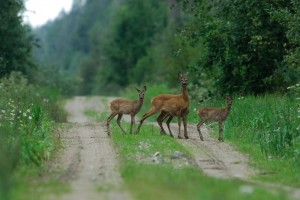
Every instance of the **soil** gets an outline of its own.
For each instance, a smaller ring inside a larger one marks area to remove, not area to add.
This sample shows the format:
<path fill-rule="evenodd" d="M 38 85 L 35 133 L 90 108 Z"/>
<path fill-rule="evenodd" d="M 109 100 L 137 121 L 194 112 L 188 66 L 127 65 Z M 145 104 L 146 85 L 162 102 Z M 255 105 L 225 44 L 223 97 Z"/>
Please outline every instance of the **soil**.
<path fill-rule="evenodd" d="M 73 200 L 119 199 L 129 200 L 132 199 L 129 193 L 123 188 L 123 184 L 121 176 L 118 170 L 118 164 L 117 155 L 112 146 L 106 132 L 106 127 L 104 123 L 97 124 L 92 122 L 84 113 L 86 110 L 91 109 L 103 112 L 104 107 L 99 98 L 93 97 L 89 98 L 81 97 L 75 97 L 67 102 L 65 106 L 66 111 L 69 113 L 68 122 L 69 122 L 61 132 L 61 139 L 63 147 L 63 151 L 56 164 L 58 168 L 62 168 L 61 179 L 69 183 L 72 190 L 61 197 L 57 197 L 54 199 Z"/>
<path fill-rule="evenodd" d="M 61 136 L 64 149 L 57 161 L 57 166 L 63 169 L 60 177 L 71 184 L 71 192 L 59 197 L 63 200 L 100 199 L 123 199 L 121 200 L 133 199 L 130 195 L 124 188 L 121 176 L 118 170 L 118 163 L 117 154 L 114 150 L 107 135 L 106 127 L 104 122 L 98 123 L 94 123 L 83 113 L 87 110 L 91 109 L 98 112 L 108 112 L 108 105 L 105 105 L 103 98 L 99 97 L 75 97 L 66 103 L 65 108 L 69 114 L 67 127 L 62 130 Z M 243 154 L 239 152 L 231 145 L 227 142 L 220 142 L 215 138 L 210 135 L 208 129 L 204 126 L 201 130 L 205 141 L 200 140 L 195 124 L 188 124 L 188 131 L 189 139 L 177 139 L 176 140 L 188 149 L 192 154 L 196 164 L 202 172 L 208 176 L 219 178 L 232 179 L 239 179 L 246 180 L 250 184 L 254 184 L 273 189 L 282 188 L 287 191 L 295 199 L 299 199 L 300 195 L 300 190 L 273 184 L 266 184 L 255 181 L 251 181 L 250 177 L 259 173 L 259 172 L 249 166 L 249 156 Z M 174 123 L 170 125 L 173 133 L 176 138 L 177 138 L 178 125 Z M 128 121 L 130 118 L 124 116 L 124 120 Z M 106 98 L 106 101 L 110 101 L 114 98 Z M 157 127 L 156 123 L 150 123 Z M 141 127 L 141 135 L 144 132 Z"/>

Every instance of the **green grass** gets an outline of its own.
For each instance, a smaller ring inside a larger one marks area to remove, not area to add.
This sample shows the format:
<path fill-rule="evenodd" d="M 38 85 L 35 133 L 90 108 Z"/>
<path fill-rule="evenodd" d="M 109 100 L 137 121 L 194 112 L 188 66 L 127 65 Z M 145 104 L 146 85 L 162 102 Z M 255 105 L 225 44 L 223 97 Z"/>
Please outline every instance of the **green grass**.
<path fill-rule="evenodd" d="M 192 156 L 189 151 L 182 146 L 169 136 L 161 136 L 157 128 L 147 125 L 143 125 L 143 132 L 139 135 L 124 135 L 116 124 L 114 119 L 111 123 L 112 129 L 112 140 L 114 145 L 118 152 L 121 163 L 120 170 L 126 186 L 130 192 L 134 195 L 135 199 L 155 199 L 159 198 L 164 199 L 270 199 L 285 199 L 286 195 L 279 191 L 270 193 L 264 189 L 254 185 L 240 181 L 234 180 L 222 180 L 204 176 L 198 168 L 194 164 Z M 85 112 L 98 121 L 106 120 L 109 113 L 98 113 L 91 111 Z M 181 161 L 170 159 L 171 154 L 175 151 L 179 151 L 183 153 L 185 160 Z M 156 152 L 160 152 L 159 160 L 159 164 L 153 162 L 153 156 Z M 129 131 L 130 124 L 122 121 L 122 126 Z"/>
<path fill-rule="evenodd" d="M 224 124 L 224 132 L 225 142 L 229 142 L 235 145 L 242 152 L 250 156 L 251 160 L 251 165 L 260 170 L 260 174 L 256 178 L 263 181 L 280 183 L 292 186 L 299 187 L 300 171 L 299 165 L 300 165 L 300 108 L 299 98 L 297 98 L 300 94 L 295 92 L 296 96 L 285 96 L 272 94 L 261 96 L 250 96 L 242 97 L 236 96 L 233 103 L 231 112 L 227 120 Z M 225 99 L 219 99 L 213 98 L 207 101 L 199 103 L 200 100 L 191 98 L 190 112 L 187 119 L 191 123 L 199 123 L 199 118 L 194 111 L 201 107 L 226 107 Z M 148 87 L 145 101 L 139 116 L 147 112 L 151 106 L 150 99 L 159 94 L 164 93 L 177 93 L 164 86 L 159 85 Z M 124 96 L 133 98 L 137 95 L 134 90 L 126 89 Z M 214 127 L 213 134 L 217 139 L 218 131 L 218 124 L 214 122 L 207 122 Z M 147 119 L 147 121 L 156 121 L 157 115 Z"/>
<path fill-rule="evenodd" d="M 56 147 L 56 143 L 58 138 L 53 135 L 55 125 L 53 120 L 64 121 L 65 115 L 57 103 L 58 99 L 58 94 L 55 90 L 47 88 L 42 88 L 29 84 L 26 79 L 19 73 L 14 72 L 7 78 L 0 79 L 0 91 L 1 95 L 0 104 L 0 188 L 0 199 L 21 199 L 19 198 L 10 198 L 16 195 L 23 196 L 27 196 L 27 191 L 20 189 L 23 184 L 28 190 L 36 188 L 30 184 L 26 184 L 23 180 L 29 180 L 26 178 L 38 179 L 40 175 L 39 172 L 45 161 L 49 160 Z M 35 174 L 29 171 L 34 170 Z"/>
<path fill-rule="evenodd" d="M 264 189 L 244 182 L 233 180 L 224 180 L 212 178 L 203 175 L 197 167 L 193 163 L 191 155 L 187 150 L 172 138 L 167 136 L 160 136 L 158 129 L 145 125 L 143 127 L 143 134 L 137 135 L 123 135 L 119 128 L 112 122 L 112 140 L 114 145 L 117 149 L 120 156 L 121 162 L 120 170 L 126 186 L 136 199 L 179 199 L 255 199 L 280 199 L 285 198 L 284 194 L 279 192 L 273 194 Z M 170 159 L 170 155 L 175 151 L 181 151 L 186 159 L 183 164 L 179 165 Z M 160 152 L 159 163 L 154 163 L 151 159 L 155 152 Z M 128 128 L 128 124 L 123 126 Z"/>
<path fill-rule="evenodd" d="M 56 178 L 56 175 L 51 173 L 53 172 L 45 171 L 47 167 L 44 166 L 40 167 L 33 167 L 32 169 L 24 168 L 19 171 L 15 174 L 14 173 L 15 186 L 12 190 L 10 196 L 11 199 L 26 200 L 36 200 L 49 199 L 53 195 L 58 196 L 70 191 L 69 185 Z"/>
<path fill-rule="evenodd" d="M 231 112 L 227 120 L 224 124 L 224 130 L 225 142 L 229 142 L 235 145 L 244 153 L 250 155 L 253 166 L 261 171 L 256 178 L 264 181 L 282 183 L 288 185 L 299 187 L 300 171 L 299 165 L 300 163 L 300 133 L 299 129 L 300 119 L 297 109 L 299 103 L 295 97 L 282 96 L 278 95 L 266 95 L 264 96 L 256 96 L 236 97 L 233 103 Z M 215 100 L 210 102 L 205 102 L 200 105 L 193 103 L 192 107 L 203 107 L 207 106 L 214 107 L 225 107 L 225 100 Z M 189 118 L 191 122 L 196 123 L 200 120 L 193 112 Z M 212 123 L 214 127 L 214 135 L 218 135 L 218 123 Z"/>

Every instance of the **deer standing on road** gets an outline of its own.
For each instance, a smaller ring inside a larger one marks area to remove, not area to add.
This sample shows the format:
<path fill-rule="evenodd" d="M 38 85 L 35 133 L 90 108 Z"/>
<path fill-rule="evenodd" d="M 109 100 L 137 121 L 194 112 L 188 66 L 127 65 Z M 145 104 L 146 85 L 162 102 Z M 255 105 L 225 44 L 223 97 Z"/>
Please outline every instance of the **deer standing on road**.
<path fill-rule="evenodd" d="M 126 134 L 122 127 L 121 128 L 120 122 L 122 118 L 123 114 L 127 114 L 131 116 L 131 121 L 130 132 L 131 135 L 132 131 L 132 127 L 135 122 L 135 116 L 140 110 L 142 106 L 144 100 L 144 96 L 147 89 L 147 88 L 148 87 L 144 86 L 143 90 L 138 90 L 140 89 L 134 88 L 137 90 L 139 98 L 138 100 L 118 99 L 116 99 L 110 102 L 111 115 L 108 117 L 107 121 L 108 135 L 109 133 L 109 124 L 112 119 L 117 115 L 118 115 L 117 122 L 118 126 L 120 127 L 124 134 Z"/>
<path fill-rule="evenodd" d="M 169 127 L 169 124 L 173 117 L 176 116 L 178 117 L 178 123 L 179 129 L 178 134 L 178 138 L 182 138 L 181 135 L 180 129 L 181 123 L 181 118 L 183 119 L 184 129 L 184 134 L 185 138 L 188 138 L 187 129 L 187 125 L 186 121 L 187 115 L 189 111 L 189 98 L 188 93 L 186 88 L 187 86 L 188 78 L 188 74 L 187 72 L 184 76 L 180 73 L 178 73 L 178 75 L 182 85 L 182 90 L 181 94 L 177 95 L 169 94 L 161 94 L 153 98 L 151 102 L 152 106 L 150 110 L 145 114 L 143 115 L 139 125 L 136 131 L 137 135 L 139 133 L 141 125 L 142 125 L 145 119 L 159 112 L 161 112 L 158 118 L 157 117 L 157 121 L 161 129 L 161 134 L 166 134 L 164 129 L 163 128 L 162 123 L 165 118 L 169 116 L 167 123 L 169 130 L 171 136 L 173 137 L 173 135 Z"/>
<path fill-rule="evenodd" d="M 234 98 L 232 97 L 226 97 L 227 104 L 225 108 L 202 108 L 197 111 L 197 115 L 201 118 L 201 120 L 197 125 L 197 129 L 199 133 L 200 139 L 203 140 L 203 137 L 201 133 L 200 128 L 203 124 L 204 122 L 208 121 L 212 121 L 219 122 L 219 136 L 218 140 L 220 141 L 224 141 L 223 136 L 223 129 L 222 124 L 226 119 L 228 116 L 230 112 L 232 103 Z"/>

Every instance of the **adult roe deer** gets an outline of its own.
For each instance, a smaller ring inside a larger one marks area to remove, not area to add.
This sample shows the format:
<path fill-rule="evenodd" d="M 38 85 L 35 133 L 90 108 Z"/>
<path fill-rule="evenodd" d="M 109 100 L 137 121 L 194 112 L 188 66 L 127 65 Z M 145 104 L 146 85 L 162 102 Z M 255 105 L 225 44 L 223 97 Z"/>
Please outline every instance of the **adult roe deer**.
<path fill-rule="evenodd" d="M 122 118 L 123 114 L 127 114 L 131 116 L 131 121 L 130 132 L 131 135 L 132 131 L 132 127 L 135 122 L 135 116 L 140 110 L 142 106 L 144 100 L 144 96 L 147 89 L 147 88 L 148 87 L 144 86 L 143 90 L 139 90 L 138 88 L 134 88 L 137 90 L 139 98 L 138 100 L 118 99 L 116 99 L 110 102 L 110 108 L 112 112 L 110 116 L 108 117 L 107 121 L 108 135 L 109 133 L 109 124 L 112 119 L 117 115 L 118 115 L 117 122 L 118 126 L 120 127 L 124 134 L 126 134 L 122 127 L 121 128 L 120 122 Z"/>
<path fill-rule="evenodd" d="M 202 108 L 197 111 L 197 115 L 202 118 L 201 119 L 201 120 L 197 125 L 197 129 L 199 133 L 200 139 L 203 140 L 203 137 L 201 133 L 200 128 L 203 124 L 204 122 L 208 121 L 212 121 L 219 122 L 219 136 L 218 140 L 220 141 L 224 141 L 223 136 L 223 130 L 222 123 L 225 121 L 229 114 L 231 109 L 231 107 L 234 97 L 226 97 L 226 101 L 227 103 L 225 108 Z"/>
<path fill-rule="evenodd" d="M 173 135 L 169 127 L 169 124 L 173 117 L 176 116 L 178 117 L 178 123 L 179 129 L 178 134 L 178 138 L 182 138 L 181 135 L 180 129 L 181 123 L 181 118 L 183 119 L 184 129 L 184 135 L 188 140 L 187 127 L 186 119 L 189 111 L 189 98 L 188 93 L 186 87 L 187 87 L 188 77 L 189 74 L 187 72 L 184 76 L 180 73 L 178 73 L 178 76 L 181 82 L 182 86 L 182 90 L 181 94 L 177 95 L 169 94 L 161 94 L 153 98 L 151 102 L 152 106 L 148 112 L 142 116 L 142 118 L 138 127 L 136 131 L 137 135 L 139 133 L 141 125 L 142 125 L 145 119 L 159 112 L 161 112 L 158 118 L 157 117 L 157 121 L 161 129 L 161 134 L 165 134 L 165 132 L 162 126 L 162 123 L 165 118 L 169 116 L 167 123 L 169 130 L 171 136 L 173 137 Z"/>

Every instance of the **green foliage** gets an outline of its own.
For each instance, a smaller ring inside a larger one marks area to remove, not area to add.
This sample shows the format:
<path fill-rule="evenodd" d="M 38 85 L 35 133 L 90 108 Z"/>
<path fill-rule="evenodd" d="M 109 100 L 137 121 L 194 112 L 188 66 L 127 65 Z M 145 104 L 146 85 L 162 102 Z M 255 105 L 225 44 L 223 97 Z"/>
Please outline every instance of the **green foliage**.
<path fill-rule="evenodd" d="M 1 148 L 0 155 L 1 162 L 0 169 L 0 194 L 9 199 L 9 193 L 13 186 L 13 175 L 17 169 L 26 166 L 30 167 L 35 166 L 39 166 L 46 160 L 48 160 L 55 147 L 55 139 L 52 134 L 53 130 L 53 122 L 50 115 L 57 119 L 62 119 L 61 114 L 57 116 L 59 108 L 56 106 L 57 96 L 53 96 L 53 93 L 47 94 L 47 92 L 40 88 L 40 90 L 32 85 L 28 84 L 27 80 L 20 73 L 12 72 L 9 78 L 4 78 L 0 80 L 0 91 L 1 95 L 0 106 L 0 144 Z"/>
<path fill-rule="evenodd" d="M 32 42 L 33 40 L 31 36 L 29 36 L 29 28 L 22 23 L 23 0 L 15 1 L 17 0 L 8 0 L 4 1 L 1 1 L 0 12 L 0 67 L 0 78 L 3 77 L 13 71 L 21 71 L 27 75 L 33 66 L 30 55 L 31 51 Z"/>
<path fill-rule="evenodd" d="M 282 9 L 286 7 L 290 7 L 291 1 L 274 1 L 270 2 L 249 0 L 245 1 L 196 1 L 191 4 L 184 0 L 179 0 L 187 11 L 191 11 L 194 16 L 194 20 L 187 25 L 182 32 L 182 40 L 193 46 L 201 44 L 204 46 L 203 56 L 199 57 L 197 64 L 190 67 L 198 74 L 203 74 L 208 75 L 209 79 L 213 78 L 216 87 L 222 94 L 239 92 L 244 93 L 263 93 L 267 91 L 275 91 L 284 90 L 291 84 L 295 83 L 296 79 L 294 74 L 295 70 L 284 61 L 289 49 L 288 44 L 290 39 L 287 36 L 286 27 L 271 16 L 269 11 L 273 8 Z"/>
<path fill-rule="evenodd" d="M 126 86 L 131 82 L 138 82 L 140 83 L 147 72 L 145 68 L 140 69 L 140 64 L 136 66 L 138 62 L 146 62 L 144 61 L 138 61 L 145 56 L 147 52 L 147 48 L 149 48 L 155 35 L 159 33 L 166 25 L 166 12 L 164 11 L 165 3 L 157 0 L 151 1 L 128 0 L 128 1 L 120 6 L 113 17 L 114 20 L 111 26 L 110 35 L 109 39 L 104 44 L 103 51 L 105 59 L 107 60 L 105 68 L 104 68 L 99 72 L 103 74 L 101 82 L 108 85 L 112 83 L 117 86 L 122 87 Z"/>

